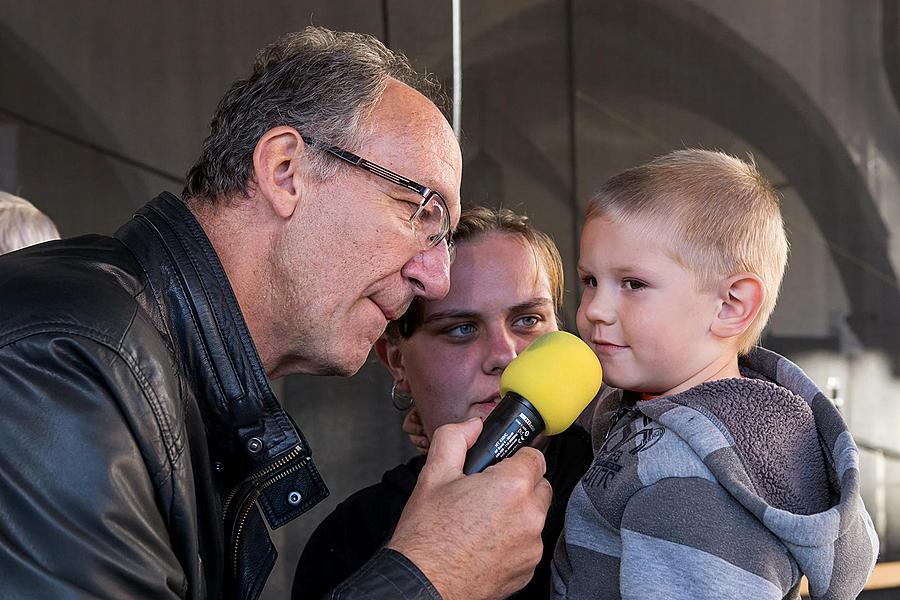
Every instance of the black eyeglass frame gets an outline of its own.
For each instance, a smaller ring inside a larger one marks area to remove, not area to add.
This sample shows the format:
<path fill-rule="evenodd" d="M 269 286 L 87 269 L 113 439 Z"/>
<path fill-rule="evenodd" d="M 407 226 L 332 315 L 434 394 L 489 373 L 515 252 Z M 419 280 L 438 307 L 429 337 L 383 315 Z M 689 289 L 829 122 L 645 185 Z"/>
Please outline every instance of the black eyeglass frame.
<path fill-rule="evenodd" d="M 445 199 L 439 192 L 421 184 L 337 146 L 320 145 L 315 139 L 304 136 L 303 139 L 306 144 L 313 146 L 320 146 L 327 152 L 343 161 L 360 168 L 416 193 L 424 198 L 416 211 L 410 218 L 411 225 L 415 228 L 415 221 L 424 210 L 430 201 L 436 198 L 443 210 L 442 234 L 435 236 L 427 242 L 427 249 L 437 246 L 442 240 L 446 240 L 451 260 L 454 256 L 455 250 L 450 227 L 450 212 Z"/>

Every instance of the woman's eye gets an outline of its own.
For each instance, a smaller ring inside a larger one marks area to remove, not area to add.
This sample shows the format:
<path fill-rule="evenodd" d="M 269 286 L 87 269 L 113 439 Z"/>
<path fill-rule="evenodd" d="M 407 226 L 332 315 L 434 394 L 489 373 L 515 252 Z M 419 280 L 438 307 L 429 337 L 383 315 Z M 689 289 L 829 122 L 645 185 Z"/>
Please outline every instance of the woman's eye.
<path fill-rule="evenodd" d="M 646 287 L 646 284 L 638 280 L 632 279 L 625 279 L 622 283 L 623 288 L 633 290 L 637 290 Z"/>
<path fill-rule="evenodd" d="M 527 328 L 532 328 L 537 326 L 542 322 L 542 318 L 538 316 L 534 315 L 527 315 L 521 317 L 515 321 L 515 324 Z"/>
<path fill-rule="evenodd" d="M 460 338 L 469 336 L 475 333 L 476 329 L 474 325 L 469 323 L 465 323 L 463 324 L 457 325 L 450 328 L 445 331 L 445 334 L 451 337 L 455 337 Z"/>

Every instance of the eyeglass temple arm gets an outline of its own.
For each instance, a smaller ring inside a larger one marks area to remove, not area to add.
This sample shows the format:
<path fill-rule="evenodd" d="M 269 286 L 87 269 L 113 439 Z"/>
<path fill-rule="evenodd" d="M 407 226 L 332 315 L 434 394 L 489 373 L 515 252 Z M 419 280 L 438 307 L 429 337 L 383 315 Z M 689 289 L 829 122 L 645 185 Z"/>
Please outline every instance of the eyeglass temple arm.
<path fill-rule="evenodd" d="M 336 157 L 344 161 L 367 170 L 386 179 L 417 193 L 423 196 L 423 206 L 430 198 L 431 189 L 415 182 L 396 173 L 367 160 L 351 152 L 335 146 L 326 146 L 325 150 Z M 317 142 L 314 139 L 303 136 L 304 143 L 313 145 Z"/>

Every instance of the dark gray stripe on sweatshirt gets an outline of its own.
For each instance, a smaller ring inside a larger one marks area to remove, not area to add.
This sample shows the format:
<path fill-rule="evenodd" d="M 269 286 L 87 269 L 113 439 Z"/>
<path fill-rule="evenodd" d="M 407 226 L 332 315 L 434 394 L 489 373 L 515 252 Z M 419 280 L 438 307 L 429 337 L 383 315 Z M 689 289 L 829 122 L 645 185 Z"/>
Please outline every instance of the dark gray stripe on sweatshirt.
<path fill-rule="evenodd" d="M 570 546 L 579 546 L 597 553 L 616 557 L 620 555 L 621 540 L 618 534 L 618 523 L 614 526 L 608 523 L 601 513 L 597 510 L 586 493 L 581 481 L 574 488 L 569 501 L 566 514 L 566 543 Z"/>
<path fill-rule="evenodd" d="M 627 551 L 624 533 L 626 529 L 651 537 L 690 547 L 715 556 L 743 570 L 765 579 L 780 589 L 783 595 L 795 585 L 799 575 L 784 546 L 758 519 L 738 504 L 734 498 L 719 486 L 704 479 L 686 478 L 664 480 L 635 494 L 629 504 L 623 517 L 623 558 Z"/>
<path fill-rule="evenodd" d="M 753 482 L 746 472 L 740 458 L 733 448 L 726 448 L 706 456 L 704 463 L 716 477 L 720 484 L 724 487 L 758 519 L 762 520 L 769 506 L 758 494 Z"/>
<path fill-rule="evenodd" d="M 565 555 L 561 555 L 562 549 L 558 547 L 554 560 L 552 577 L 553 597 L 577 600 L 600 599 L 607 600 L 619 600 L 621 596 L 620 591 L 619 562 L 617 558 L 595 553 L 582 547 L 566 545 Z"/>

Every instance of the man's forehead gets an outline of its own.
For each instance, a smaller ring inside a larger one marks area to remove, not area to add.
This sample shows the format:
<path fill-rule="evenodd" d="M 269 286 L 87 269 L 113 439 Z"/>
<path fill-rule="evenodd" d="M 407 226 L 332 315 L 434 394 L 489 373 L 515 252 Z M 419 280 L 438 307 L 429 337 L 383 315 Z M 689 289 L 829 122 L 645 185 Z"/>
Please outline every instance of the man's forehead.
<path fill-rule="evenodd" d="M 449 203 L 458 205 L 461 174 L 461 158 L 459 146 L 447 121 L 433 103 L 410 87 L 395 81 L 390 81 L 381 99 L 368 117 L 369 133 L 360 150 L 361 155 L 441 193 Z M 451 208 L 455 221 L 458 211 Z"/>

